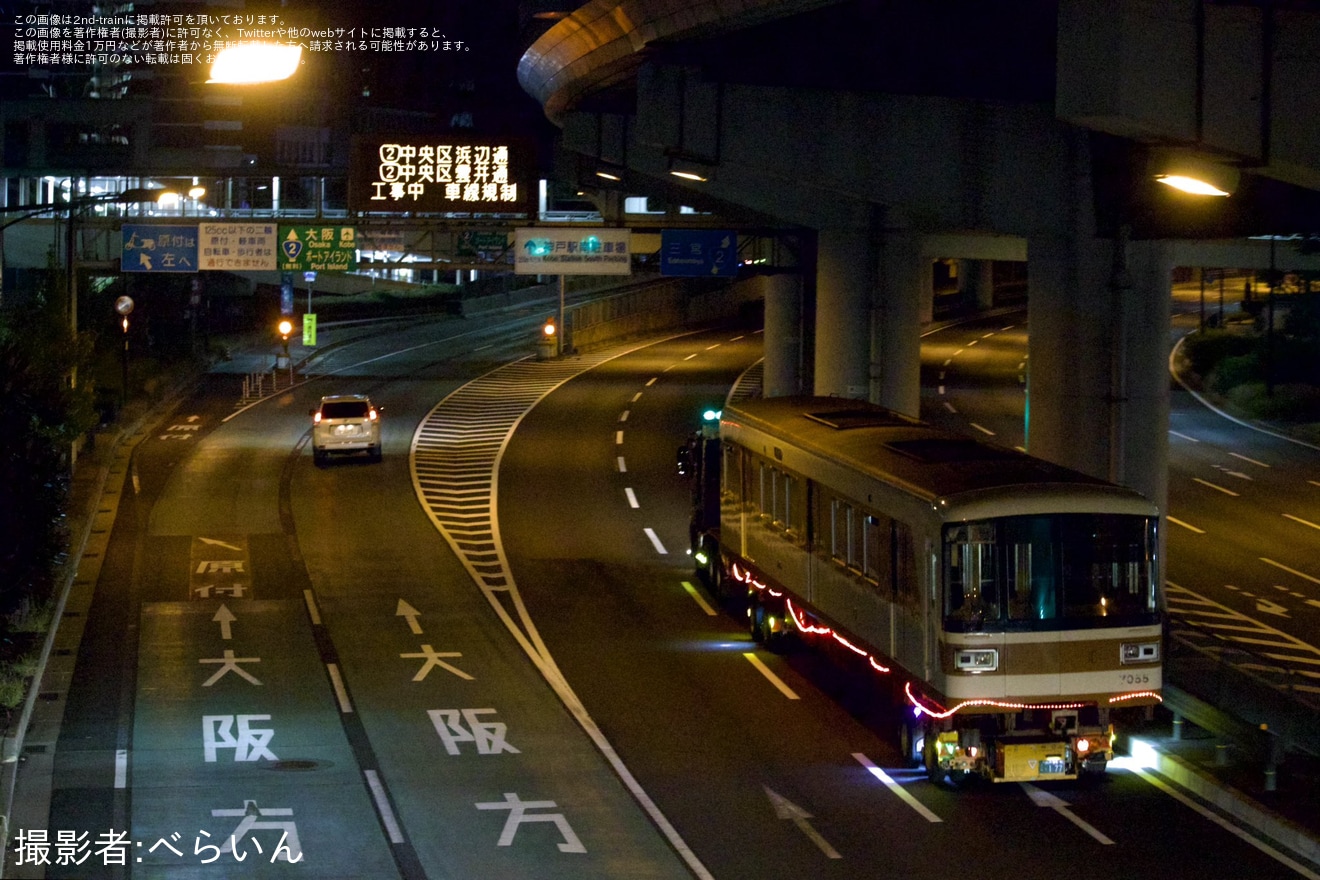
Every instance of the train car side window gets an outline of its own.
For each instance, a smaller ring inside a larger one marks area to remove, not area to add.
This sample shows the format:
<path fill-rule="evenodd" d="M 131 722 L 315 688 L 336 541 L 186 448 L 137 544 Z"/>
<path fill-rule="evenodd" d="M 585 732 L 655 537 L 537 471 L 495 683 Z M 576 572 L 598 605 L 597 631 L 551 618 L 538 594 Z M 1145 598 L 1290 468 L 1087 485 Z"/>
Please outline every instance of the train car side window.
<path fill-rule="evenodd" d="M 868 514 L 863 517 L 861 559 L 863 576 L 874 585 L 878 586 L 882 584 L 888 587 L 892 584 L 891 570 L 893 551 L 891 544 L 892 520 L 882 515 Z"/>
<path fill-rule="evenodd" d="M 846 566 L 855 566 L 853 538 L 854 530 L 854 510 L 851 504 L 834 498 L 831 511 L 832 528 L 831 554 L 834 560 Z"/>

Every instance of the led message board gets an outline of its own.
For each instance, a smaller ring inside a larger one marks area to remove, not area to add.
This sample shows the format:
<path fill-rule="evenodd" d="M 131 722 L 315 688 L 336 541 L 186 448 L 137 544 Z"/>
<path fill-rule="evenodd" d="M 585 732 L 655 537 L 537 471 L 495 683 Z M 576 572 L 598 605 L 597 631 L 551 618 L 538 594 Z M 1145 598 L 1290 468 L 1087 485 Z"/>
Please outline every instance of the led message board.
<path fill-rule="evenodd" d="M 487 214 L 526 213 L 532 206 L 535 166 L 531 142 L 518 138 L 477 140 L 440 134 L 391 137 L 358 138 L 354 143 L 350 178 L 349 209 L 360 212 L 413 213 L 468 213 Z"/>

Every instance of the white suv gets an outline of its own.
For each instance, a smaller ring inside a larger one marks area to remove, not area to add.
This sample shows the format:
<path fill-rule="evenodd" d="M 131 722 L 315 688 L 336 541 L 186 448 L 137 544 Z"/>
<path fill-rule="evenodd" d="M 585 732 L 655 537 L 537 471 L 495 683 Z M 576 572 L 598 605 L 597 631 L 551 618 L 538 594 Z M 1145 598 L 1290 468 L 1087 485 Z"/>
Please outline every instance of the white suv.
<path fill-rule="evenodd" d="M 314 460 L 319 465 L 332 453 L 350 453 L 364 451 L 375 461 L 381 460 L 380 415 L 383 407 L 374 407 L 366 394 L 327 395 L 321 399 L 320 407 L 309 412 L 313 419 L 312 444 Z"/>

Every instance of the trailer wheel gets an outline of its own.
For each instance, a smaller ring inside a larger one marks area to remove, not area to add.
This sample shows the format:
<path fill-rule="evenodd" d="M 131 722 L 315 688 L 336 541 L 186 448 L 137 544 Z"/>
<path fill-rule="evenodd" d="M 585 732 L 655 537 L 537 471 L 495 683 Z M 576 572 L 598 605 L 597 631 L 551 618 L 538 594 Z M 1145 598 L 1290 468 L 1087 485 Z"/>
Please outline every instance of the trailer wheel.
<path fill-rule="evenodd" d="M 939 765 L 938 756 L 938 733 L 933 724 L 928 723 L 924 725 L 923 758 L 924 764 L 929 781 L 935 784 L 941 784 L 947 774 Z"/>
<path fill-rule="evenodd" d="M 921 766 L 924 759 L 924 744 L 923 727 L 919 721 L 908 716 L 899 721 L 898 730 L 899 749 L 903 757 L 904 766 L 911 767 Z M 904 710 L 900 710 L 901 714 L 906 716 L 910 714 Z"/>

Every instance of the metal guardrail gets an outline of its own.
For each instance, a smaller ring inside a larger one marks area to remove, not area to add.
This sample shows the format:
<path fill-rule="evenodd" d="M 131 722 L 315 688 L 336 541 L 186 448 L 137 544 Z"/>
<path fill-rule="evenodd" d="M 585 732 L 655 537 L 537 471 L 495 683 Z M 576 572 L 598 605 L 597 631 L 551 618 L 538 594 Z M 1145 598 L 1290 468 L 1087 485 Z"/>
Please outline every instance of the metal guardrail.
<path fill-rule="evenodd" d="M 1267 730 L 1278 736 L 1288 749 L 1320 757 L 1320 696 L 1313 678 L 1263 651 L 1254 649 L 1213 630 L 1189 623 L 1172 614 L 1168 620 L 1166 644 L 1166 680 L 1215 711 L 1204 718 L 1189 717 L 1193 722 L 1213 732 L 1235 740 L 1252 751 L 1258 751 L 1262 739 L 1257 732 Z"/>

